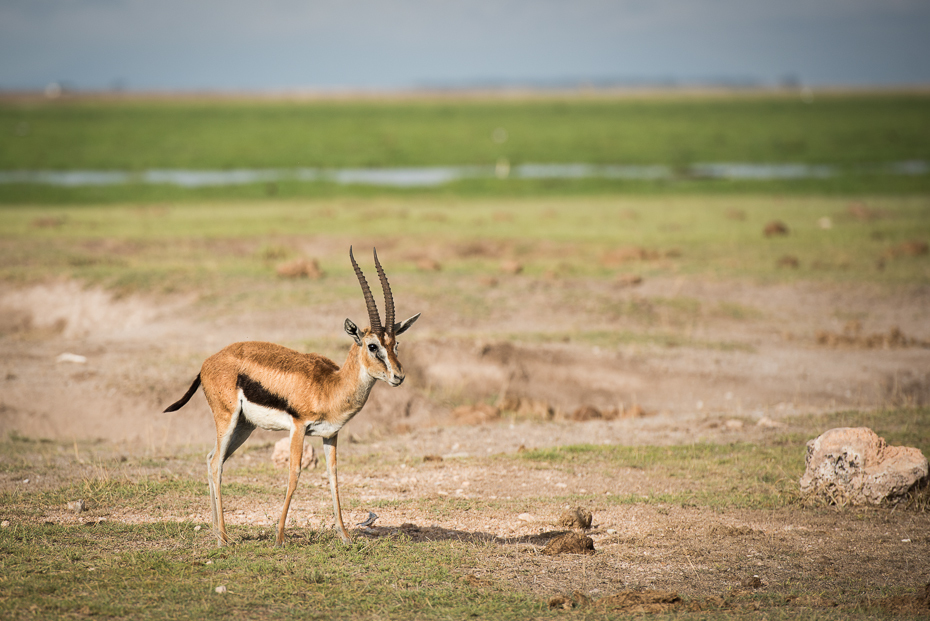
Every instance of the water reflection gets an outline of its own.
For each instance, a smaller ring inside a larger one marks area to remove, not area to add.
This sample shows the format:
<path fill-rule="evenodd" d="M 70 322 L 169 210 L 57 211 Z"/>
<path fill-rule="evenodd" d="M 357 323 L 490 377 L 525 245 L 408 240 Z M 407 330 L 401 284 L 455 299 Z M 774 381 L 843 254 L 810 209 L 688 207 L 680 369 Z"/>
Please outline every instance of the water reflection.
<path fill-rule="evenodd" d="M 846 173 L 919 176 L 930 173 L 930 166 L 926 161 L 915 160 L 879 165 L 851 168 L 819 164 L 782 163 L 777 164 L 735 163 L 699 163 L 677 168 L 660 165 L 597 165 L 580 163 L 558 164 L 523 164 L 506 167 L 506 173 L 501 175 L 501 166 L 459 166 L 433 167 L 324 169 L 308 168 L 284 169 L 183 170 L 175 169 L 158 169 L 139 172 L 117 171 L 0 171 L 0 184 L 34 184 L 70 187 L 133 184 L 168 184 L 188 188 L 241 185 L 283 181 L 330 182 L 342 185 L 370 185 L 390 187 L 433 187 L 468 178 L 569 179 L 597 178 L 639 180 L 688 179 L 778 180 L 783 179 L 824 179 Z"/>

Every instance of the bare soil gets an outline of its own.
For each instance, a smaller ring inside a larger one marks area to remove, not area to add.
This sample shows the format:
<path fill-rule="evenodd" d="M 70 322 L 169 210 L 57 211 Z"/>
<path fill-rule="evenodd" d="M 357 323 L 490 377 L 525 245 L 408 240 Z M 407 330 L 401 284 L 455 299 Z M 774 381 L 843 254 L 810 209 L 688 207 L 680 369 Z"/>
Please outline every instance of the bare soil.
<path fill-rule="evenodd" d="M 586 279 L 540 280 L 513 274 L 490 286 L 474 277 L 461 285 L 488 298 L 488 311 L 477 317 L 433 300 L 403 296 L 404 277 L 393 282 L 400 314 L 425 313 L 400 350 L 409 378 L 400 389 L 377 385 L 366 408 L 342 431 L 341 456 L 361 462 L 341 479 L 341 495 L 356 505 L 346 513 L 347 525 L 367 518 L 366 504 L 385 500 L 460 499 L 441 520 L 411 503 L 383 507 L 373 528 L 355 528 L 356 537 L 405 536 L 415 541 L 450 537 L 485 547 L 487 566 L 467 572 L 471 579 L 508 583 L 571 607 L 631 601 L 629 611 L 652 600 L 617 595 L 626 591 L 670 591 L 708 608 L 753 609 L 762 600 L 797 609 L 869 605 L 912 614 L 930 614 L 923 592 L 930 579 L 930 517 L 927 513 L 876 508 L 791 507 L 774 510 L 727 510 L 651 503 L 618 504 L 595 499 L 701 484 L 685 477 L 657 480 L 632 467 L 609 475 L 512 463 L 506 472 L 489 471 L 480 458 L 532 448 L 579 444 L 657 445 L 762 440 L 817 412 L 930 404 L 930 303 L 928 288 L 888 289 L 871 285 L 760 284 L 667 278 L 650 280 L 637 287 Z M 189 471 L 191 461 L 171 460 L 169 455 L 210 449 L 214 438 L 213 421 L 201 395 L 173 415 L 160 412 L 186 390 L 205 356 L 236 340 L 270 340 L 300 347 L 301 339 L 338 342 L 346 310 L 337 305 L 236 314 L 208 308 L 191 298 L 114 298 L 103 292 L 59 282 L 0 294 L 0 433 L 65 441 L 101 439 L 100 451 L 129 458 L 112 471 L 139 467 L 142 457 L 164 459 L 157 472 Z M 595 554 L 542 554 L 547 542 L 568 530 L 558 522 L 568 507 L 558 497 L 568 493 L 589 494 Z M 208 503 L 194 510 L 121 508 L 80 515 L 53 506 L 40 519 L 69 523 L 103 518 L 130 522 L 172 520 L 209 523 Z M 305 472 L 291 511 L 291 527 L 328 527 L 332 520 L 324 468 Z M 273 526 L 281 501 L 228 497 L 227 518 L 234 539 L 237 525 Z M 851 319 L 869 334 L 896 330 L 913 340 L 882 348 L 818 343 L 818 330 L 840 333 Z M 452 410 L 477 403 L 495 408 L 508 400 L 534 400 L 547 406 L 516 415 L 506 412 L 481 424 L 461 424 Z M 242 454 L 229 462 L 228 481 L 253 460 L 270 460 L 275 433 L 256 432 Z M 573 421 L 572 414 L 583 406 L 622 412 L 637 404 L 642 414 L 613 420 Z M 89 476 L 92 465 L 74 460 L 59 480 Z M 283 471 L 252 481 L 285 489 Z M 597 335 L 627 332 L 646 336 L 618 342 Z M 55 362 L 63 352 L 86 356 L 86 362 Z M 41 487 L 57 484 L 52 475 L 30 482 Z M 647 336 L 675 335 L 678 345 Z M 25 484 L 6 476 L 5 489 Z M 467 500 L 481 501 L 481 510 L 470 510 Z M 678 604 L 654 597 L 670 611 Z"/>

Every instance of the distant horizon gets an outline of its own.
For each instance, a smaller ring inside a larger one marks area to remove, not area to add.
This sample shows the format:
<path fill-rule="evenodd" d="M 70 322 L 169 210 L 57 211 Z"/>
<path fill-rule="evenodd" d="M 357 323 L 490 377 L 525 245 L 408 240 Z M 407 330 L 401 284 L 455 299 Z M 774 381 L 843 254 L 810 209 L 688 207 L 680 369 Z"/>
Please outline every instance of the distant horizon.
<path fill-rule="evenodd" d="M 427 0 L 316 0 L 310 4 L 301 0 L 164 0 L 154 3 L 131 0 L 6 0 L 0 3 L 0 90 L 37 91 L 53 83 L 71 91 L 194 92 L 368 91 L 451 89 L 628 85 L 743 86 L 872 87 L 930 83 L 930 3 L 924 0 L 785 0 L 774 4 L 741 0 L 575 0 L 469 0 L 457 3 L 438 3 Z"/>
<path fill-rule="evenodd" d="M 654 96 L 751 95 L 796 96 L 875 93 L 930 94 L 930 81 L 893 84 L 795 84 L 752 82 L 695 81 L 683 82 L 642 80 L 626 82 L 587 82 L 552 84 L 524 82 L 500 83 L 423 84 L 404 87 L 317 86 L 285 88 L 212 88 L 203 87 L 181 88 L 83 88 L 65 83 L 51 82 L 43 87 L 31 88 L 6 88 L 0 83 L 0 99 L 21 97 L 47 99 L 94 97 L 159 98 L 212 97 L 233 99 L 238 98 L 347 99 L 456 97 L 473 98 L 620 97 Z"/>

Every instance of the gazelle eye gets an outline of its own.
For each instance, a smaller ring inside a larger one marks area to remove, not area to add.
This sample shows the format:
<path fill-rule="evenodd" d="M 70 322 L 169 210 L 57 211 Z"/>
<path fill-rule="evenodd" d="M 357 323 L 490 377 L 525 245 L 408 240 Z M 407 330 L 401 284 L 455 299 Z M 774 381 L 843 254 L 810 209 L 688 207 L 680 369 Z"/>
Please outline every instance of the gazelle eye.
<path fill-rule="evenodd" d="M 373 352 L 373 353 L 378 351 L 378 348 L 376 344 L 372 343 L 368 345 L 368 347 L 369 351 Z"/>

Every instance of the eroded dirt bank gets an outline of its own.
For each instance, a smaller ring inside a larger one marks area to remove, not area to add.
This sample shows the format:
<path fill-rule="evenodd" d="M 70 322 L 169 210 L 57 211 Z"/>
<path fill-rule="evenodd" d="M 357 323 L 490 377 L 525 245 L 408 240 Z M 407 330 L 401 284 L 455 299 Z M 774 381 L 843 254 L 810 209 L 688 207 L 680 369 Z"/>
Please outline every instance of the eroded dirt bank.
<path fill-rule="evenodd" d="M 647 416 L 604 425 L 596 434 L 602 441 L 672 443 L 737 418 L 750 428 L 761 420 L 827 410 L 930 403 L 930 319 L 930 291 L 920 288 L 892 292 L 870 285 L 759 285 L 659 278 L 634 288 L 584 279 L 550 282 L 515 276 L 492 289 L 465 278 L 461 285 L 489 298 L 488 310 L 477 317 L 436 301 L 405 297 L 403 309 L 422 310 L 424 316 L 402 345 L 401 357 L 410 378 L 400 389 L 377 385 L 367 406 L 344 432 L 362 440 L 472 420 L 452 413 L 459 406 L 485 404 L 520 410 L 519 419 L 550 418 L 567 421 L 583 405 L 605 412 L 639 406 Z M 330 304 L 318 307 L 237 314 L 201 305 L 192 298 L 114 298 L 67 282 L 0 292 L 0 383 L 0 433 L 59 439 L 97 438 L 137 442 L 146 447 L 211 443 L 214 435 L 210 413 L 200 395 L 179 413 L 163 414 L 163 408 L 184 393 L 204 358 L 232 341 L 268 340 L 307 350 L 323 342 L 340 364 L 349 340 L 340 330 L 345 315 L 364 316 L 355 306 Z M 822 335 L 891 334 L 894 329 L 912 339 L 908 342 L 828 341 Z M 586 432 L 566 426 L 553 443 L 585 442 Z M 57 361 L 63 352 L 84 356 L 86 362 Z M 518 443 L 502 432 L 499 443 Z"/>

